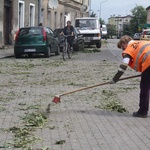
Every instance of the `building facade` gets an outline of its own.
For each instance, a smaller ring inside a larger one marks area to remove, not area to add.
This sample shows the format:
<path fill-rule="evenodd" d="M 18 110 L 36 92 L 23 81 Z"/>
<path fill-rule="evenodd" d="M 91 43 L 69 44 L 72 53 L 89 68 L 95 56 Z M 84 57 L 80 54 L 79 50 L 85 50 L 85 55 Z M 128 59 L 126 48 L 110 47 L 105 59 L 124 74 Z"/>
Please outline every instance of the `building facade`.
<path fill-rule="evenodd" d="M 76 16 L 77 17 L 89 16 L 88 8 L 90 3 L 90 0 L 1 0 L 0 11 L 0 47 L 3 45 L 12 45 L 14 42 L 14 36 L 16 32 L 20 27 L 31 26 L 35 26 L 39 24 L 41 22 L 44 26 L 48 26 L 52 28 L 52 29 L 65 27 L 64 26 L 66 25 L 66 21 L 71 20 L 73 26 L 74 24 Z"/>
<path fill-rule="evenodd" d="M 9 45 L 13 44 L 14 40 L 14 38 L 13 38 L 16 31 L 21 27 L 28 26 L 26 25 L 30 26 L 34 25 L 38 23 L 38 15 L 35 14 L 38 14 L 38 1 L 36 0 L 1 0 L 0 11 L 0 45 Z"/>
<path fill-rule="evenodd" d="M 150 24 L 150 7 L 149 5 L 146 9 L 147 11 L 147 24 Z"/>
<path fill-rule="evenodd" d="M 123 29 L 124 25 L 129 25 L 130 23 L 130 21 L 132 17 L 131 15 L 123 16 L 120 15 L 116 16 L 114 15 L 109 18 L 108 19 L 108 24 L 111 25 L 115 26 L 115 27 L 117 34 L 116 32 L 117 37 L 120 37 L 122 34 Z"/>
<path fill-rule="evenodd" d="M 41 6 L 42 4 L 41 17 L 41 23 L 42 21 L 43 25 L 47 25 L 51 27 L 54 31 L 55 28 L 61 28 L 65 26 L 67 21 L 69 20 L 73 23 L 71 24 L 74 25 L 75 19 L 77 17 L 81 17 L 90 15 L 89 14 L 88 12 L 89 2 L 90 4 L 89 0 L 58 0 L 58 5 L 57 7 L 53 7 L 53 5 L 51 5 L 51 2 L 54 0 L 43 0 Z"/>

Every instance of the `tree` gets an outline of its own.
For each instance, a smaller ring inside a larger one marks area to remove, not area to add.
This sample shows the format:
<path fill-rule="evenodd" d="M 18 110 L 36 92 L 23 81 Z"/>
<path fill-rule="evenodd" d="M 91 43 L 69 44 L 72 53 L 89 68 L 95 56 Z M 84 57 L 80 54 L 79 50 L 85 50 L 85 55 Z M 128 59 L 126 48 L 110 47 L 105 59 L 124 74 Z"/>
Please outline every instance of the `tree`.
<path fill-rule="evenodd" d="M 131 10 L 132 14 L 132 19 L 130 21 L 130 28 L 132 32 L 136 33 L 137 32 L 141 32 L 141 28 L 140 27 L 144 24 L 146 24 L 147 14 L 147 13 L 144 7 L 143 6 L 139 6 L 135 5 L 137 6 Z"/>
<path fill-rule="evenodd" d="M 116 35 L 116 30 L 115 25 L 107 24 L 107 30 L 108 34 L 107 32 L 109 38 L 112 38 L 112 36 Z"/>
<path fill-rule="evenodd" d="M 96 17 L 96 15 L 92 10 L 92 14 L 91 12 L 90 17 Z"/>
<path fill-rule="evenodd" d="M 105 22 L 104 20 L 100 18 L 99 21 L 101 25 L 106 23 Z"/>
<path fill-rule="evenodd" d="M 134 33 L 132 31 L 130 28 L 130 25 L 128 24 L 124 24 L 123 26 L 123 30 L 122 35 L 128 35 L 132 37 Z"/>

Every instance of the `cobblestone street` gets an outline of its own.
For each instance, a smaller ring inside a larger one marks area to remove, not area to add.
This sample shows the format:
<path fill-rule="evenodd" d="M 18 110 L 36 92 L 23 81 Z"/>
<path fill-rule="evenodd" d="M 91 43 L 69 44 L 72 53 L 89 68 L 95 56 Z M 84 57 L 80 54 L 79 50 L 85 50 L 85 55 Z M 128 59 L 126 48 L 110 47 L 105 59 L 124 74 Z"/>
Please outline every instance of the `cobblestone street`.
<path fill-rule="evenodd" d="M 110 81 L 111 79 L 118 69 L 121 59 L 121 51 L 117 49 L 116 44 L 117 40 L 113 39 L 109 39 L 107 42 L 103 41 L 102 49 L 96 49 L 95 47 L 87 48 L 83 51 L 75 52 L 72 59 L 68 59 L 64 62 L 61 56 L 52 56 L 49 58 L 34 57 L 36 58 L 24 58 L 16 59 L 13 55 L 13 48 L 0 49 L 0 63 L 1 69 L 0 84 L 1 88 L 0 93 L 0 150 L 23 150 L 21 149 L 28 150 L 149 150 L 150 146 L 150 117 L 146 118 L 136 118 L 132 117 L 132 112 L 138 110 L 139 96 L 139 84 L 140 78 L 137 78 L 121 81 L 116 84 L 111 85 L 109 84 L 69 94 L 61 97 L 61 103 L 55 104 L 52 101 L 55 95 L 81 88 Z M 138 74 L 134 71 L 128 68 L 122 78 Z M 46 112 L 47 105 L 50 104 L 50 112 Z"/>

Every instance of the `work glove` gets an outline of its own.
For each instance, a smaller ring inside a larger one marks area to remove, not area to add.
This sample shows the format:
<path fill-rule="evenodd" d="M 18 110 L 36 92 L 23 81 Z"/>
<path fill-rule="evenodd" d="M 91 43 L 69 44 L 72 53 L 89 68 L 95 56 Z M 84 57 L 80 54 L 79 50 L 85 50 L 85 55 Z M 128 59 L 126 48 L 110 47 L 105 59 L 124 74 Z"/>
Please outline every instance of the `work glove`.
<path fill-rule="evenodd" d="M 112 81 L 111 79 L 109 83 L 111 84 L 115 84 L 116 83 L 112 78 Z"/>
<path fill-rule="evenodd" d="M 123 72 L 118 70 L 118 71 L 115 75 L 110 82 L 110 84 L 114 84 L 119 81 L 120 77 L 122 76 Z"/>

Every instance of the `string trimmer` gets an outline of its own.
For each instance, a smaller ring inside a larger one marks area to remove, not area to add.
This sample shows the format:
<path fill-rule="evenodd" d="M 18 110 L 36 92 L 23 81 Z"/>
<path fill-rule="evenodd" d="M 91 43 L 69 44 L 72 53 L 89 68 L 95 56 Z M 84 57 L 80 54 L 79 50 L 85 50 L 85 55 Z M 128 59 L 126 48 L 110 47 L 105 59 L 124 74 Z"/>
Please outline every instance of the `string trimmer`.
<path fill-rule="evenodd" d="M 110 84 L 110 81 L 108 82 L 103 83 L 90 86 L 81 88 L 71 91 L 67 92 L 57 95 L 56 94 L 52 102 L 56 103 L 60 103 L 60 97 L 66 95 L 77 92 L 83 90 L 84 90 L 95 87 L 104 85 L 109 84 Z M 133 78 L 139 77 L 142 75 L 134 75 L 136 76 L 131 76 L 119 79 L 119 81 L 120 81 Z"/>

